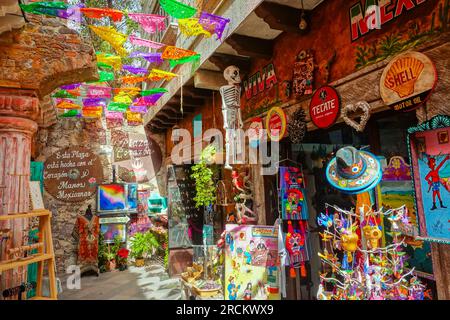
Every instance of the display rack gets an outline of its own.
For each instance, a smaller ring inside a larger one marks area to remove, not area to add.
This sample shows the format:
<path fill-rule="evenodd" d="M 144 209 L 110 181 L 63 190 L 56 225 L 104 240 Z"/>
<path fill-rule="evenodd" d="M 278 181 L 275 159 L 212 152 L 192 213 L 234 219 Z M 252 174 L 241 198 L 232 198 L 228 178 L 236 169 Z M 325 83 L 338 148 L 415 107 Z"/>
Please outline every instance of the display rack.
<path fill-rule="evenodd" d="M 22 267 L 26 267 L 34 263 L 38 264 L 36 295 L 37 296 L 29 300 L 57 300 L 56 278 L 55 267 L 55 261 L 51 229 L 51 212 L 47 210 L 38 210 L 28 213 L 24 213 L 0 216 L 0 221 L 6 221 L 18 219 L 39 218 L 39 241 L 42 245 L 39 246 L 37 254 L 16 260 L 4 262 L 0 262 L 0 274 L 6 271 Z M 49 282 L 49 297 L 42 297 L 42 284 L 45 261 L 47 263 Z"/>

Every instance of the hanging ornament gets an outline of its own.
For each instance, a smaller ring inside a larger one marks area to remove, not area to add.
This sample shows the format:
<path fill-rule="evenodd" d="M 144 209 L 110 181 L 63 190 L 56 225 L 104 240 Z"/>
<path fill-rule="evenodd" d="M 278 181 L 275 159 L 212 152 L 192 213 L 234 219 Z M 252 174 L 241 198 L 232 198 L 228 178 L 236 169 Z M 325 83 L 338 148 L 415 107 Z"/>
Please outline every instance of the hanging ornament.
<path fill-rule="evenodd" d="M 153 53 L 141 52 L 135 51 L 137 52 L 133 52 L 130 54 L 130 58 L 142 58 L 146 60 L 150 63 L 162 64 L 164 61 L 162 58 L 162 53 Z"/>
<path fill-rule="evenodd" d="M 124 70 L 137 75 L 144 75 L 148 73 L 148 70 L 145 68 L 141 68 L 135 67 L 131 65 L 123 65 L 122 68 Z"/>
<path fill-rule="evenodd" d="M 160 0 L 160 6 L 172 17 L 179 19 L 191 18 L 192 17 L 197 13 L 197 9 L 180 2 L 173 0 Z"/>
<path fill-rule="evenodd" d="M 120 70 L 122 66 L 122 58 L 119 56 L 117 56 L 105 53 L 98 53 L 96 54 L 97 58 L 97 62 L 100 63 L 102 63 L 109 66 L 113 67 L 116 70 Z"/>
<path fill-rule="evenodd" d="M 127 35 L 118 32 L 115 28 L 106 26 L 97 26 L 89 25 L 89 28 L 95 33 L 102 39 L 108 42 L 116 51 L 122 57 L 128 54 L 123 45 L 126 41 L 128 37 Z"/>
<path fill-rule="evenodd" d="M 58 17 L 64 14 L 63 12 L 65 12 L 69 7 L 69 5 L 63 2 L 31 2 L 33 3 L 25 4 L 19 4 L 19 5 L 24 12 L 35 14 L 41 14 Z"/>
<path fill-rule="evenodd" d="M 143 97 L 156 94 L 159 93 L 167 93 L 168 91 L 167 89 L 163 88 L 153 88 L 155 89 L 145 90 L 147 91 L 142 91 L 141 94 Z"/>
<path fill-rule="evenodd" d="M 295 144 L 301 144 L 306 134 L 307 129 L 306 112 L 301 108 L 295 112 L 290 119 L 288 126 L 289 137 L 292 143 Z"/>
<path fill-rule="evenodd" d="M 100 19 L 105 17 L 109 17 L 110 18 L 115 22 L 119 22 L 122 20 L 123 16 L 123 12 L 118 10 L 107 8 L 81 8 L 80 10 L 86 17 L 94 19 Z"/>
<path fill-rule="evenodd" d="M 203 34 L 208 38 L 212 36 L 211 31 L 210 33 L 207 29 L 206 31 L 203 26 L 199 23 L 199 19 L 195 18 L 191 18 L 187 19 L 182 19 L 178 20 L 178 24 L 180 32 L 185 35 L 189 37 L 199 36 L 199 35 Z"/>
<path fill-rule="evenodd" d="M 170 66 L 172 68 L 176 67 L 178 65 L 187 63 L 192 62 L 196 62 L 200 61 L 201 57 L 200 53 L 196 55 L 190 56 L 178 59 L 169 60 Z"/>
<path fill-rule="evenodd" d="M 124 76 L 119 79 L 120 82 L 127 84 L 134 84 L 142 82 L 143 82 L 147 79 L 145 77 L 129 76 Z"/>
<path fill-rule="evenodd" d="M 173 73 L 168 72 L 156 69 L 153 69 L 150 73 L 148 77 L 149 80 L 152 81 L 160 81 L 162 80 L 169 81 L 176 77 L 178 77 L 178 75 Z"/>
<path fill-rule="evenodd" d="M 171 60 L 176 60 L 192 56 L 197 55 L 197 53 L 193 51 L 180 48 L 173 46 L 167 46 L 162 55 L 163 60 L 164 59 Z"/>
<path fill-rule="evenodd" d="M 138 46 L 142 46 L 158 50 L 166 46 L 165 44 L 160 43 L 144 39 L 139 38 L 133 35 L 132 34 L 129 38 L 130 42 L 134 45 Z"/>
<path fill-rule="evenodd" d="M 151 14 L 133 13 L 128 13 L 128 15 L 131 19 L 140 24 L 143 29 L 148 33 L 152 34 L 158 31 L 160 32 L 165 30 L 166 28 L 166 17 L 164 16 Z"/>
<path fill-rule="evenodd" d="M 215 15 L 206 12 L 202 12 L 202 13 L 199 19 L 199 23 L 204 29 L 212 34 L 216 34 L 219 40 L 221 40 L 225 29 L 228 24 L 231 20 L 230 19 Z"/>

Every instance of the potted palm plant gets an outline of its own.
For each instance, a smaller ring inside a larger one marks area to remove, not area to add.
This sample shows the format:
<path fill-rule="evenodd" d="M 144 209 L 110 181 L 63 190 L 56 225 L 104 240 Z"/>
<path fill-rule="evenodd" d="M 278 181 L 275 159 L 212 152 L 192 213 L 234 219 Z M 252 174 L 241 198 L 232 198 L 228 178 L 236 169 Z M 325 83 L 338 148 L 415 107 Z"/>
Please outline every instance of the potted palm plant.
<path fill-rule="evenodd" d="M 145 258 L 151 257 L 159 246 L 159 244 L 155 236 L 150 232 L 145 233 L 137 233 L 130 241 L 131 256 L 135 259 L 135 267 L 143 267 L 145 264 Z"/>

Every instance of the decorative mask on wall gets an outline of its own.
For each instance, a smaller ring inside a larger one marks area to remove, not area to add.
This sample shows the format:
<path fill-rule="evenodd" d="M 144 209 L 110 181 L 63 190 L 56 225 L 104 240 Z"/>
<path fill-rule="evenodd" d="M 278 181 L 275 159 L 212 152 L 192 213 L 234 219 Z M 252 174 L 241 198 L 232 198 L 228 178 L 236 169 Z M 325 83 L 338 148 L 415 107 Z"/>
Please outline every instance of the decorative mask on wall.
<path fill-rule="evenodd" d="M 294 65 L 294 71 L 293 88 L 296 96 L 299 97 L 313 93 L 314 71 L 315 68 L 314 57 L 311 51 L 307 51 L 303 50 L 297 57 L 297 61 Z"/>

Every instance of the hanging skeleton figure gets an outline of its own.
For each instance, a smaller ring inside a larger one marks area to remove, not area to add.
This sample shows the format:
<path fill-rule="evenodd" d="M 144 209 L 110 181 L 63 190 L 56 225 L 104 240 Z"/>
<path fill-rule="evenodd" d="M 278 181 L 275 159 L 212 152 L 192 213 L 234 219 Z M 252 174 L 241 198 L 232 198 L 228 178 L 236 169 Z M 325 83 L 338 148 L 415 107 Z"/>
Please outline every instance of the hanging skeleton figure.
<path fill-rule="evenodd" d="M 240 107 L 241 88 L 240 85 L 241 81 L 239 68 L 235 66 L 230 66 L 224 70 L 224 77 L 227 81 L 228 85 L 221 87 L 220 91 L 222 98 L 222 109 L 224 121 L 224 128 L 226 132 L 226 159 L 225 168 L 231 170 L 230 161 L 230 157 L 232 160 L 231 164 L 235 163 L 237 146 L 240 146 L 240 137 L 238 129 L 242 129 L 243 125 Z"/>

